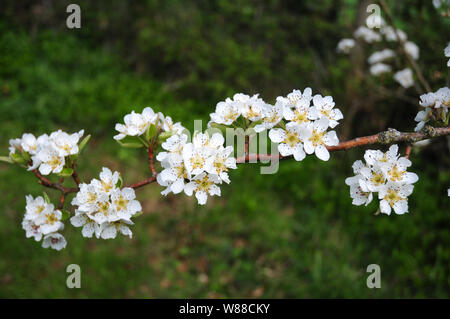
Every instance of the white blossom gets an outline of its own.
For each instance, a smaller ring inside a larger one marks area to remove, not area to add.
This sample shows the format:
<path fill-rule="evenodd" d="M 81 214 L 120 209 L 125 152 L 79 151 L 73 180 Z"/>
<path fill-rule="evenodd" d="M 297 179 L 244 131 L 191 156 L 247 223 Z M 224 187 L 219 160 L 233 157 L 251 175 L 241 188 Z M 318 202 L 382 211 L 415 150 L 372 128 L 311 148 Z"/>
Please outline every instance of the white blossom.
<path fill-rule="evenodd" d="M 354 37 L 358 39 L 362 39 L 366 42 L 369 43 L 378 42 L 382 39 L 381 35 L 373 30 L 363 26 L 360 26 L 354 33 Z"/>
<path fill-rule="evenodd" d="M 50 233 L 45 236 L 42 243 L 42 247 L 45 248 L 51 247 L 52 248 L 59 251 L 60 250 L 65 248 L 67 244 L 66 240 L 64 236 L 58 233 Z"/>
<path fill-rule="evenodd" d="M 300 125 L 295 122 L 291 122 L 286 125 L 286 129 L 278 128 L 271 129 L 269 132 L 269 137 L 271 141 L 278 144 L 278 150 L 282 156 L 286 156 L 293 155 L 296 161 L 302 161 L 306 155 L 303 146 L 303 138 L 307 136 L 308 134 L 307 130 L 305 125 Z"/>
<path fill-rule="evenodd" d="M 450 57 L 450 42 L 444 50 L 444 51 L 446 57 Z M 450 58 L 448 62 L 447 61 L 447 66 L 450 67 Z"/>
<path fill-rule="evenodd" d="M 408 88 L 414 85 L 413 74 L 411 69 L 410 68 L 406 68 L 402 70 L 395 73 L 394 76 L 395 81 L 397 81 L 402 87 L 407 88 Z"/>
<path fill-rule="evenodd" d="M 312 118 L 316 119 L 325 118 L 329 119 L 329 127 L 333 128 L 337 126 L 339 120 L 343 119 L 343 114 L 338 108 L 334 108 L 335 104 L 331 96 L 326 96 L 324 97 L 320 95 L 314 95 L 313 102 L 314 106 L 311 108 L 309 113 L 312 114 Z"/>
<path fill-rule="evenodd" d="M 220 183 L 219 179 L 217 175 L 206 174 L 206 171 L 192 178 L 190 182 L 185 185 L 184 191 L 186 195 L 191 196 L 194 192 L 199 204 L 202 205 L 206 204 L 208 195 L 213 196 L 215 195 L 219 197 L 221 194 L 220 188 L 216 184 Z"/>
<path fill-rule="evenodd" d="M 307 123 L 305 132 L 302 136 L 304 140 L 304 149 L 307 154 L 311 154 L 315 153 L 318 158 L 324 161 L 328 161 L 330 157 L 329 153 L 326 146 L 334 146 L 340 144 L 335 131 L 326 131 L 329 126 L 329 121 L 327 117 L 323 117 L 313 123 Z"/>
<path fill-rule="evenodd" d="M 138 136 L 143 135 L 151 124 L 157 124 L 158 114 L 155 114 L 151 107 L 147 107 L 143 109 L 142 113 L 137 113 L 133 110 L 131 113 L 124 116 L 124 124 L 117 123 L 115 127 L 119 134 L 115 135 L 113 139 L 121 140 L 127 136 Z"/>
<path fill-rule="evenodd" d="M 391 26 L 386 26 L 382 28 L 381 27 L 381 32 L 387 41 L 395 42 L 399 41 L 398 40 L 399 37 L 401 41 L 405 41 L 407 40 L 407 36 L 405 32 L 404 31 L 399 29 L 395 29 Z"/>
<path fill-rule="evenodd" d="M 370 73 L 375 76 L 377 76 L 381 74 L 391 72 L 391 66 L 383 63 L 376 63 L 370 67 Z"/>
<path fill-rule="evenodd" d="M 337 52 L 342 53 L 348 54 L 355 45 L 355 43 L 354 39 L 345 38 L 345 39 L 340 40 L 337 46 Z"/>
<path fill-rule="evenodd" d="M 419 123 L 417 125 L 415 128 L 415 132 L 421 130 L 424 126 L 426 122 L 428 122 L 431 116 L 434 109 L 441 109 L 445 117 L 447 115 L 450 104 L 450 89 L 447 87 L 443 87 L 435 92 L 431 92 L 421 95 L 419 105 L 425 109 L 418 112 L 414 120 Z"/>
<path fill-rule="evenodd" d="M 415 60 L 417 60 L 419 57 L 419 51 L 420 51 L 418 46 L 413 42 L 412 41 L 408 41 L 407 43 L 406 41 L 404 48 L 407 53 L 408 54 Z"/>
<path fill-rule="evenodd" d="M 393 50 L 389 49 L 385 49 L 383 50 L 374 52 L 374 53 L 369 56 L 368 61 L 369 64 L 374 64 L 379 63 L 392 58 L 395 57 L 395 53 Z"/>

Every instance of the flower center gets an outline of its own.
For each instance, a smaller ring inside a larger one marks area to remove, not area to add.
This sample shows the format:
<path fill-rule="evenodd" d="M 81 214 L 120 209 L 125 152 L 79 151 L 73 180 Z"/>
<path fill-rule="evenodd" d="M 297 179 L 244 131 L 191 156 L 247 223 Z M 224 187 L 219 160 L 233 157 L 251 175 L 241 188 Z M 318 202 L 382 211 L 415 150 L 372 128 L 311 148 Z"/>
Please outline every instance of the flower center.
<path fill-rule="evenodd" d="M 225 159 L 220 157 L 219 157 L 213 164 L 215 168 L 216 168 L 218 172 L 228 171 L 228 170 L 225 164 Z"/>
<path fill-rule="evenodd" d="M 110 204 L 107 202 L 103 202 L 99 204 L 99 212 L 103 213 L 106 217 L 108 215 L 109 209 Z"/>
<path fill-rule="evenodd" d="M 207 192 L 212 185 L 214 184 L 213 182 L 209 180 L 209 179 L 206 175 L 200 180 L 196 180 L 197 186 L 197 190 L 199 191 L 203 191 Z"/>
<path fill-rule="evenodd" d="M 376 186 L 378 186 L 384 183 L 384 177 L 382 173 L 380 173 L 374 172 L 371 179 L 369 180 Z"/>
<path fill-rule="evenodd" d="M 118 199 L 116 199 L 114 203 L 119 211 L 122 210 L 126 210 L 128 204 L 128 200 L 126 200 L 121 194 Z"/>
<path fill-rule="evenodd" d="M 194 169 L 203 167 L 204 161 L 205 161 L 204 157 L 199 154 L 195 154 L 190 160 L 191 163 L 193 168 Z"/>
<path fill-rule="evenodd" d="M 399 195 L 397 190 L 393 189 L 388 189 L 387 193 L 384 198 L 389 204 L 392 207 L 398 201 L 402 200 L 403 198 Z"/>
<path fill-rule="evenodd" d="M 46 215 L 47 219 L 47 223 L 51 225 L 53 225 L 56 221 L 57 223 L 58 219 L 55 215 L 56 214 L 51 213 L 53 214 L 48 214 Z"/>
<path fill-rule="evenodd" d="M 289 131 L 286 131 L 286 136 L 283 142 L 291 147 L 293 147 L 299 143 L 303 142 L 300 139 L 297 134 Z"/>
<path fill-rule="evenodd" d="M 101 183 L 103 188 L 106 193 L 108 193 L 113 187 L 112 183 L 110 182 L 108 183 L 102 180 Z"/>
<path fill-rule="evenodd" d="M 403 175 L 406 171 L 400 171 L 397 166 L 398 165 L 394 165 L 392 169 L 388 171 L 388 173 L 390 176 L 391 181 L 399 181 L 401 180 Z"/>
<path fill-rule="evenodd" d="M 296 109 L 295 111 L 294 109 L 294 118 L 293 120 L 299 124 L 305 123 L 309 122 L 309 119 L 307 117 L 307 112 L 305 111 L 300 111 Z"/>
<path fill-rule="evenodd" d="M 60 158 L 56 156 L 54 156 L 49 162 L 48 164 L 54 169 L 61 165 L 62 162 Z"/>
<path fill-rule="evenodd" d="M 318 132 L 315 130 L 313 130 L 312 135 L 309 139 L 312 143 L 315 148 L 317 146 L 323 144 L 323 137 L 325 134 L 325 132 Z"/>

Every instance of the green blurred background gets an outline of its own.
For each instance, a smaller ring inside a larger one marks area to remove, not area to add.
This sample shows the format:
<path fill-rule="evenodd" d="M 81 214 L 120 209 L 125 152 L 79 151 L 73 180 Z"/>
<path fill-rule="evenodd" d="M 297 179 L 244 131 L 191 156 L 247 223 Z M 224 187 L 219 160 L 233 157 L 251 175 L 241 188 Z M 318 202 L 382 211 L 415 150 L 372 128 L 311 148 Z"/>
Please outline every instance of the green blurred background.
<path fill-rule="evenodd" d="M 302 162 L 284 161 L 276 175 L 261 175 L 257 164 L 241 166 L 231 174 L 231 184 L 222 186 L 222 197 L 209 199 L 206 207 L 198 206 L 193 198 L 182 195 L 163 197 L 159 193 L 163 188 L 155 184 L 137 192 L 145 213 L 135 221 L 133 240 L 121 237 L 110 241 L 83 238 L 80 231 L 67 223 L 64 233 L 69 245 L 61 252 L 41 248 L 39 243 L 27 238 L 21 226 L 26 194 L 39 195 L 42 189 L 33 176 L 18 166 L 0 163 L 0 298 L 122 297 L 127 298 L 259 298 L 352 297 L 357 298 L 450 297 L 450 211 L 447 193 L 450 183 L 448 139 L 441 137 L 422 150 L 413 149 L 411 170 L 421 177 L 410 199 L 410 213 L 402 216 L 375 216 L 377 200 L 367 207 L 353 207 L 344 178 L 352 175 L 351 164 L 362 157 L 364 149 L 333 153 L 330 161 L 322 162 L 311 156 Z M 414 88 L 406 91 L 387 78 L 380 80 L 368 77 L 365 59 L 372 48 L 361 46 L 350 56 L 337 55 L 336 46 L 340 38 L 349 37 L 363 19 L 368 1 L 343 0 L 285 1 L 214 0 L 76 1 L 82 12 L 82 28 L 71 30 L 65 27 L 67 1 L 9 1 L 2 1 L 0 16 L 0 155 L 8 154 L 8 140 L 29 132 L 39 135 L 59 128 L 72 132 L 83 128 L 93 136 L 79 163 L 81 177 L 87 181 L 96 176 L 103 165 L 121 171 L 127 183 L 147 177 L 145 154 L 138 150 L 123 149 L 113 140 L 114 124 L 122 121 L 125 114 L 149 105 L 193 129 L 193 119 L 208 121 L 216 103 L 237 92 L 258 93 L 269 102 L 297 88 L 312 87 L 314 93 L 333 96 L 345 117 L 337 129 L 340 140 L 374 133 L 389 127 L 412 131 L 419 93 Z M 430 1 L 389 1 L 396 22 L 421 49 L 419 62 L 434 90 L 449 84 L 443 50 L 450 37 L 450 19 L 441 17 Z M 82 272 L 82 289 L 66 288 L 66 266 L 73 263 L 80 265 Z M 381 266 L 382 289 L 368 289 L 366 267 L 373 263 Z M 48 191 L 56 201 L 59 194 Z"/>

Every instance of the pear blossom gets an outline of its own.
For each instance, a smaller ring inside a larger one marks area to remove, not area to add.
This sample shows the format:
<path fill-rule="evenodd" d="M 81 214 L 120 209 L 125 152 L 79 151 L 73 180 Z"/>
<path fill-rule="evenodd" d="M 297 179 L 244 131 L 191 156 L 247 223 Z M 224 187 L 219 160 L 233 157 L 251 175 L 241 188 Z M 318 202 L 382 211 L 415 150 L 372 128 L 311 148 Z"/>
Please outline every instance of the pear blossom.
<path fill-rule="evenodd" d="M 382 38 L 381 35 L 373 30 L 363 26 L 360 26 L 354 33 L 354 37 L 358 39 L 362 39 L 367 43 L 379 42 Z"/>
<path fill-rule="evenodd" d="M 165 132 L 172 132 L 175 134 L 182 134 L 182 133 L 185 129 L 181 124 L 180 122 L 173 123 L 173 119 L 169 116 L 165 116 L 160 112 L 159 111 L 158 116 L 162 124 L 162 130 Z"/>
<path fill-rule="evenodd" d="M 415 60 L 417 60 L 419 57 L 419 51 L 420 51 L 418 46 L 413 42 L 411 41 L 409 41 L 405 43 L 404 48 L 407 53 L 408 54 Z"/>
<path fill-rule="evenodd" d="M 16 151 L 22 151 L 22 139 L 18 138 L 14 139 L 10 139 L 9 142 L 10 146 L 9 147 L 9 154 L 11 155 L 16 153 Z"/>
<path fill-rule="evenodd" d="M 155 114 L 151 107 L 147 107 L 143 109 L 142 113 L 137 113 L 133 111 L 129 114 L 125 115 L 124 120 L 124 124 L 117 123 L 115 127 L 119 134 L 115 135 L 113 139 L 121 140 L 127 136 L 138 136 L 143 135 L 151 124 L 155 124 L 158 119 L 158 114 Z"/>
<path fill-rule="evenodd" d="M 296 161 L 302 161 L 306 156 L 305 152 L 303 148 L 303 139 L 307 134 L 305 125 L 302 126 L 295 122 L 291 122 L 286 125 L 286 129 L 278 128 L 271 129 L 269 132 L 269 137 L 271 141 L 278 144 L 278 150 L 282 156 L 286 156 L 293 155 Z"/>
<path fill-rule="evenodd" d="M 234 101 L 229 98 L 225 100 L 217 103 L 215 112 L 210 114 L 211 122 L 217 123 L 219 124 L 230 125 L 237 120 L 237 118 L 241 115 L 241 111 L 238 105 Z"/>
<path fill-rule="evenodd" d="M 383 50 L 374 52 L 373 54 L 369 56 L 368 61 L 369 64 L 374 64 L 379 63 L 392 58 L 395 57 L 395 53 L 393 50 L 389 49 L 385 49 Z"/>
<path fill-rule="evenodd" d="M 103 235 L 106 225 L 112 224 L 117 225 L 124 223 L 129 225 L 133 224 L 130 219 L 142 210 L 141 204 L 136 199 L 135 193 L 134 189 L 126 187 L 121 189 L 117 186 L 120 177 L 118 172 L 113 172 L 108 168 L 103 168 L 100 174 L 100 180 L 94 179 L 88 184 L 80 184 L 80 190 L 72 200 L 72 205 L 76 207 L 75 215 L 70 218 L 71 224 L 76 227 L 82 227 L 82 236 L 91 238 L 95 234 L 97 238 L 114 238 L 107 235 L 108 231 Z M 131 230 L 127 231 L 119 232 L 125 235 L 131 237 Z"/>
<path fill-rule="evenodd" d="M 312 99 L 312 88 L 308 87 L 304 89 L 303 93 L 299 90 L 294 90 L 285 97 L 277 97 L 277 101 L 280 100 L 284 101 L 288 107 L 292 108 L 299 107 L 304 107 L 309 106 Z"/>
<path fill-rule="evenodd" d="M 208 174 L 204 172 L 192 178 L 190 182 L 185 185 L 184 191 L 186 195 L 191 196 L 194 192 L 199 204 L 202 205 L 206 204 L 208 195 L 212 196 L 216 195 L 217 196 L 221 196 L 221 190 L 216 184 L 221 183 L 217 175 Z"/>
<path fill-rule="evenodd" d="M 284 111 L 286 108 L 285 102 L 284 101 L 276 100 L 278 101 L 274 105 L 266 104 L 266 108 L 260 124 L 255 125 L 254 128 L 255 132 L 259 133 L 265 130 L 273 128 L 275 126 L 282 120 Z"/>
<path fill-rule="evenodd" d="M 314 122 L 306 125 L 306 129 L 303 134 L 304 142 L 304 149 L 307 154 L 314 154 L 320 159 L 326 161 L 330 158 L 330 156 L 326 146 L 334 146 L 340 144 L 335 131 L 327 131 L 329 124 L 329 120 L 325 116 Z"/>
<path fill-rule="evenodd" d="M 450 105 L 450 89 L 447 87 L 443 87 L 435 92 L 431 92 L 421 95 L 419 103 L 420 106 L 424 107 L 424 110 L 419 111 L 415 117 L 415 121 L 418 122 L 417 126 L 415 127 L 415 131 L 420 131 L 424 126 L 426 122 L 428 122 L 432 115 L 433 109 L 441 109 L 444 116 L 446 116 Z"/>
<path fill-rule="evenodd" d="M 117 234 L 119 233 L 125 236 L 127 236 L 131 239 L 132 237 L 132 233 L 131 229 L 126 225 L 131 225 L 135 224 L 131 221 L 127 220 L 120 220 L 122 221 L 110 222 L 106 222 L 101 224 L 98 228 L 96 235 L 97 238 L 108 239 L 112 239 L 116 238 Z"/>
<path fill-rule="evenodd" d="M 397 42 L 398 40 L 399 37 L 401 41 L 405 41 L 407 40 L 407 36 L 405 32 L 404 31 L 399 29 L 395 29 L 391 26 L 386 26 L 382 28 L 381 29 L 380 31 L 387 41 L 393 42 Z"/>
<path fill-rule="evenodd" d="M 418 181 L 418 177 L 415 173 L 407 172 L 407 168 L 411 166 L 411 162 L 405 157 L 401 157 L 398 153 L 398 145 L 391 145 L 388 151 L 384 152 L 377 150 L 367 150 L 364 155 L 365 163 L 359 160 L 353 164 L 353 168 L 355 175 L 346 179 L 345 183 L 350 186 L 350 195 L 354 205 L 368 204 L 372 201 L 373 197 L 372 193 L 378 192 L 378 197 L 380 201 L 380 212 L 390 215 L 392 208 L 396 214 L 403 214 L 408 211 L 407 197 L 413 192 L 413 184 Z"/>
<path fill-rule="evenodd" d="M 403 214 L 408 212 L 408 204 L 407 197 L 412 194 L 413 189 L 413 185 L 409 184 L 401 184 L 389 182 L 383 186 L 382 186 L 379 192 L 380 206 L 380 211 L 390 216 L 392 208 L 396 214 Z"/>
<path fill-rule="evenodd" d="M 354 39 L 345 38 L 345 39 L 340 40 L 337 46 L 337 52 L 346 54 L 350 53 L 351 49 L 355 46 L 355 42 Z"/>
<path fill-rule="evenodd" d="M 207 170 L 208 173 L 214 175 L 218 176 L 219 179 L 229 184 L 230 180 L 228 174 L 229 169 L 236 169 L 236 159 L 231 156 L 233 152 L 233 146 L 222 147 L 224 146 L 219 146 L 214 153 L 213 162 L 212 166 Z"/>
<path fill-rule="evenodd" d="M 314 106 L 311 109 L 310 113 L 316 116 L 316 118 L 327 118 L 329 121 L 329 127 L 333 128 L 337 126 L 339 120 L 343 119 L 343 114 L 338 108 L 334 108 L 335 104 L 331 96 L 326 96 L 324 97 L 318 94 L 314 96 L 313 101 Z"/>
<path fill-rule="evenodd" d="M 264 111 L 266 103 L 262 99 L 258 97 L 258 93 L 252 96 L 240 93 L 234 95 L 233 99 L 238 102 L 238 106 L 240 110 L 243 117 L 251 121 L 257 121 L 262 118 Z"/>
<path fill-rule="evenodd" d="M 62 130 L 58 130 L 58 131 L 51 133 L 49 137 L 51 141 L 53 146 L 55 146 L 58 151 L 60 157 L 63 157 L 79 153 L 78 145 L 79 139 L 84 135 L 84 130 L 79 131 L 78 133 L 74 133 L 70 135 Z"/>
<path fill-rule="evenodd" d="M 157 175 L 157 182 L 162 186 L 168 187 L 161 194 L 166 195 L 172 192 L 175 194 L 181 193 L 184 189 L 185 185 L 185 180 L 189 180 L 191 176 L 187 170 L 183 160 L 182 156 L 175 154 L 170 157 L 168 161 L 163 161 L 162 165 L 164 169 Z"/>
<path fill-rule="evenodd" d="M 414 85 L 413 74 L 411 69 L 410 68 L 406 68 L 402 70 L 395 73 L 394 76 L 394 80 L 398 82 L 402 87 L 407 88 L 408 88 Z"/>
<path fill-rule="evenodd" d="M 384 73 L 388 73 L 392 70 L 391 66 L 383 63 L 375 63 L 377 64 L 373 64 L 370 68 L 370 73 L 375 76 L 378 76 Z"/>
<path fill-rule="evenodd" d="M 38 145 L 36 137 L 32 134 L 28 133 L 24 133 L 22 136 L 21 141 L 21 146 L 24 151 L 32 155 L 36 154 L 37 149 Z"/>
<path fill-rule="evenodd" d="M 52 248 L 59 251 L 60 250 L 65 248 L 67 244 L 66 240 L 64 236 L 58 233 L 50 233 L 45 236 L 42 243 L 42 247 L 45 248 L 51 247 Z"/>
<path fill-rule="evenodd" d="M 63 170 L 65 163 L 65 157 L 61 155 L 59 150 L 53 143 L 47 142 L 41 146 L 39 150 L 33 158 L 32 157 L 33 161 L 39 163 L 39 172 L 44 175 L 48 175 L 51 173 L 59 173 Z M 35 166 L 34 162 L 33 167 Z"/>
<path fill-rule="evenodd" d="M 35 241 L 39 241 L 44 238 L 42 245 L 45 248 L 51 247 L 51 248 L 59 250 L 66 247 L 66 243 L 64 237 L 57 232 L 65 228 L 61 220 L 62 218 L 62 214 L 60 210 L 55 210 L 53 204 L 49 203 L 41 196 L 34 198 L 30 195 L 26 195 L 26 211 L 22 223 L 22 228 L 25 230 L 27 238 L 33 237 Z M 59 239 L 60 243 L 57 245 L 56 240 L 50 241 L 52 237 Z"/>

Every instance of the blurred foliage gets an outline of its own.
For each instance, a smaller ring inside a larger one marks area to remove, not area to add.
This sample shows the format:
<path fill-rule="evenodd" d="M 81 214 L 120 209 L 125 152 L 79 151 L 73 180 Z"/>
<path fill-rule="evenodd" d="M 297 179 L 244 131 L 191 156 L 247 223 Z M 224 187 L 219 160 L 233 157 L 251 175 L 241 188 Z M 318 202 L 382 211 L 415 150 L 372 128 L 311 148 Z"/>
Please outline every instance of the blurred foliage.
<path fill-rule="evenodd" d="M 260 175 L 258 168 L 247 165 L 232 173 L 230 186 L 222 186 L 223 196 L 210 201 L 206 207 L 199 207 L 194 200 L 183 195 L 162 197 L 158 185 L 151 186 L 137 192 L 145 212 L 133 228 L 134 238 L 109 241 L 82 238 L 79 229 L 66 225 L 67 248 L 61 252 L 43 249 L 40 244 L 26 238 L 21 226 L 26 194 L 40 195 L 42 189 L 31 175 L 18 167 L 0 164 L 0 288 L 0 297 L 292 297 L 450 297 L 450 218 L 446 191 L 450 184 L 448 146 L 445 139 L 439 139 L 422 151 L 414 150 L 412 169 L 421 177 L 410 200 L 410 213 L 405 216 L 372 216 L 377 208 L 375 202 L 367 207 L 353 207 L 344 178 L 351 175 L 351 163 L 362 156 L 364 150 L 336 153 L 325 164 L 311 157 L 300 163 L 285 160 L 276 175 Z M 0 142 L 2 155 L 7 153 L 8 139 L 29 132 L 40 134 L 60 128 L 75 132 L 84 127 L 93 137 L 80 161 L 80 174 L 86 180 L 96 176 L 102 165 L 120 170 L 129 183 L 146 176 L 145 154 L 135 150 L 122 149 L 112 140 L 114 124 L 122 121 L 124 114 L 150 105 L 192 129 L 194 119 L 207 120 L 216 103 L 237 92 L 259 93 L 269 102 L 295 88 L 313 87 L 313 93 L 332 94 L 345 117 L 338 129 L 341 139 L 375 132 L 388 126 L 411 131 L 417 107 L 395 97 L 402 95 L 418 101 L 418 92 L 399 89 L 390 83 L 368 78 L 363 57 L 369 48 L 361 47 L 357 57 L 339 56 L 334 51 L 340 38 L 351 36 L 359 22 L 362 2 L 348 0 L 270 1 L 178 1 L 77 1 L 82 9 L 82 29 L 69 31 L 65 26 L 67 1 L 4 1 L 0 15 Z M 449 34 L 449 22 L 440 17 L 429 1 L 414 0 L 406 2 L 390 1 L 396 22 L 421 48 L 420 63 L 435 90 L 444 85 L 447 72 L 443 49 Z M 66 265 L 78 263 L 82 270 L 82 289 L 66 289 Z M 382 273 L 382 289 L 366 288 L 366 266 L 373 263 L 380 264 Z M 389 95 L 379 95 L 378 87 L 385 87 Z"/>

